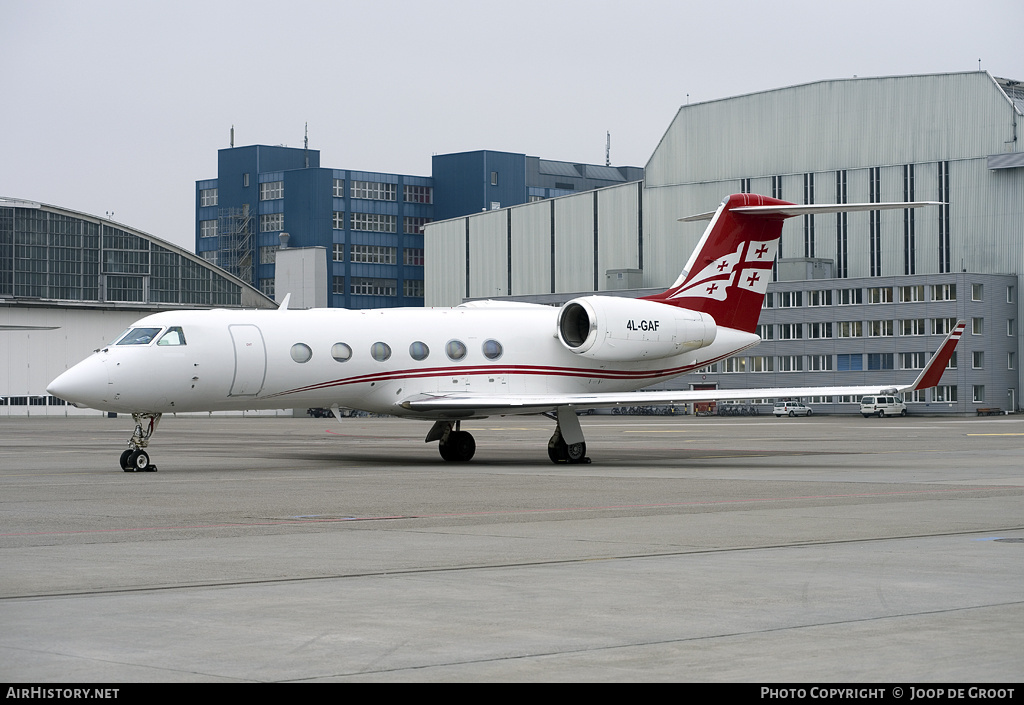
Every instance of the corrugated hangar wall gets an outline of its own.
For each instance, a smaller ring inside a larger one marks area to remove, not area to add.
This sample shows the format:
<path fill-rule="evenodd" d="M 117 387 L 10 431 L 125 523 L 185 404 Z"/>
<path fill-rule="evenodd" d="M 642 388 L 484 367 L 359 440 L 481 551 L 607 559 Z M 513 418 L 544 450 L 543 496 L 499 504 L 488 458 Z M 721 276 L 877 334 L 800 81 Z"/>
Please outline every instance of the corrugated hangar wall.
<path fill-rule="evenodd" d="M 932 207 L 915 213 L 913 251 L 908 260 L 902 211 L 882 212 L 877 271 L 872 273 L 868 243 L 869 213 L 850 213 L 846 222 L 848 248 L 839 253 L 836 215 L 814 217 L 811 246 L 802 217 L 789 220 L 784 229 L 780 257 L 812 256 L 837 260 L 837 268 L 847 277 L 961 271 L 1021 273 L 1024 267 L 1024 168 L 989 170 L 987 156 L 1021 149 L 1014 136 L 1024 130 L 1019 111 L 988 72 L 825 81 L 681 107 L 647 165 L 642 188 L 629 184 L 428 225 L 426 243 L 426 305 L 454 305 L 469 297 L 586 291 L 603 288 L 606 269 L 642 268 L 644 287 L 666 287 L 678 274 L 703 231 L 704 223 L 678 223 L 677 218 L 713 209 L 727 194 L 744 191 L 774 195 L 796 203 L 863 202 L 871 201 L 871 180 L 876 179 L 880 201 L 927 200 L 948 202 L 949 253 L 940 260 L 941 209 Z M 943 188 L 942 170 L 948 171 L 949 190 Z M 467 239 L 470 244 L 469 260 L 464 259 Z M 459 258 L 454 242 L 463 248 Z"/>
<path fill-rule="evenodd" d="M 466 298 L 474 298 L 541 293 L 562 293 L 605 289 L 605 274 L 608 269 L 640 268 L 641 217 L 640 196 L 642 186 L 638 181 L 621 185 L 430 224 L 425 238 L 426 306 L 454 306 Z"/>

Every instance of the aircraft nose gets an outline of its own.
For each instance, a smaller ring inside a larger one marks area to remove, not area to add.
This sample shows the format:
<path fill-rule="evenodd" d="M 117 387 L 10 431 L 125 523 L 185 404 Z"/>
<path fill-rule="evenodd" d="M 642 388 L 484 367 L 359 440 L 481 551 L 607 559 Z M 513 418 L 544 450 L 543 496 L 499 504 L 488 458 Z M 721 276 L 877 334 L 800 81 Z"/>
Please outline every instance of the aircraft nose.
<path fill-rule="evenodd" d="M 67 370 L 52 381 L 47 387 L 47 392 L 52 395 L 75 405 L 96 408 L 100 407 L 107 393 L 108 381 L 104 362 L 95 356 L 89 358 Z"/>

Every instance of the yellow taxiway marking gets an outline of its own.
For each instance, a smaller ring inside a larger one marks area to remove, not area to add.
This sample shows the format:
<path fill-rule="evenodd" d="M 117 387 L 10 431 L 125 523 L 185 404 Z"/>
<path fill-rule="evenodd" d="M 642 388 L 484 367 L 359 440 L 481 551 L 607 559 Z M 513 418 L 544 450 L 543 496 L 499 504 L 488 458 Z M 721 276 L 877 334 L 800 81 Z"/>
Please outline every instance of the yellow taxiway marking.
<path fill-rule="evenodd" d="M 968 433 L 967 436 L 1024 436 L 1024 433 Z"/>

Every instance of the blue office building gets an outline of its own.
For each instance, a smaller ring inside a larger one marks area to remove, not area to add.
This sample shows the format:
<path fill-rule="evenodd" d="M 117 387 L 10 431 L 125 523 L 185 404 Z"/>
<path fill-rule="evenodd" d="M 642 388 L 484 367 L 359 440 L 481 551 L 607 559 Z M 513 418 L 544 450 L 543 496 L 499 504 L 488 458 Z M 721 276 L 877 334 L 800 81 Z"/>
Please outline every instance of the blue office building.
<path fill-rule="evenodd" d="M 319 151 L 278 146 L 255 145 L 218 150 L 218 178 L 196 181 L 196 254 L 256 287 L 269 297 L 275 297 L 275 261 L 277 249 L 323 247 L 330 289 L 326 305 L 353 309 L 424 305 L 424 225 L 432 221 L 643 179 L 642 168 L 597 166 L 545 160 L 523 154 L 483 151 L 434 156 L 431 177 L 321 168 Z"/>

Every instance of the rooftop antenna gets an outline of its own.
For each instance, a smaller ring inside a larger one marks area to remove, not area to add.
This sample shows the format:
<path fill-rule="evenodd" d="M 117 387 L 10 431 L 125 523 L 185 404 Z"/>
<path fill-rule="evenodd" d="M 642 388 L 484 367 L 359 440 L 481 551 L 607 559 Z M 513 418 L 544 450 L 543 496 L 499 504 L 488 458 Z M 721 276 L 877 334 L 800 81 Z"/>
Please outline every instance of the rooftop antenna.
<path fill-rule="evenodd" d="M 230 131 L 230 147 L 233 148 L 234 146 L 234 125 L 232 125 Z"/>
<path fill-rule="evenodd" d="M 606 131 L 606 155 L 605 166 L 611 166 L 610 161 L 610 131 Z"/>
<path fill-rule="evenodd" d="M 304 150 L 304 160 L 305 168 L 309 169 L 308 143 L 308 120 L 305 124 Z"/>
<path fill-rule="evenodd" d="M 978 62 L 978 70 L 981 71 L 981 61 L 982 61 L 979 57 Z"/>

